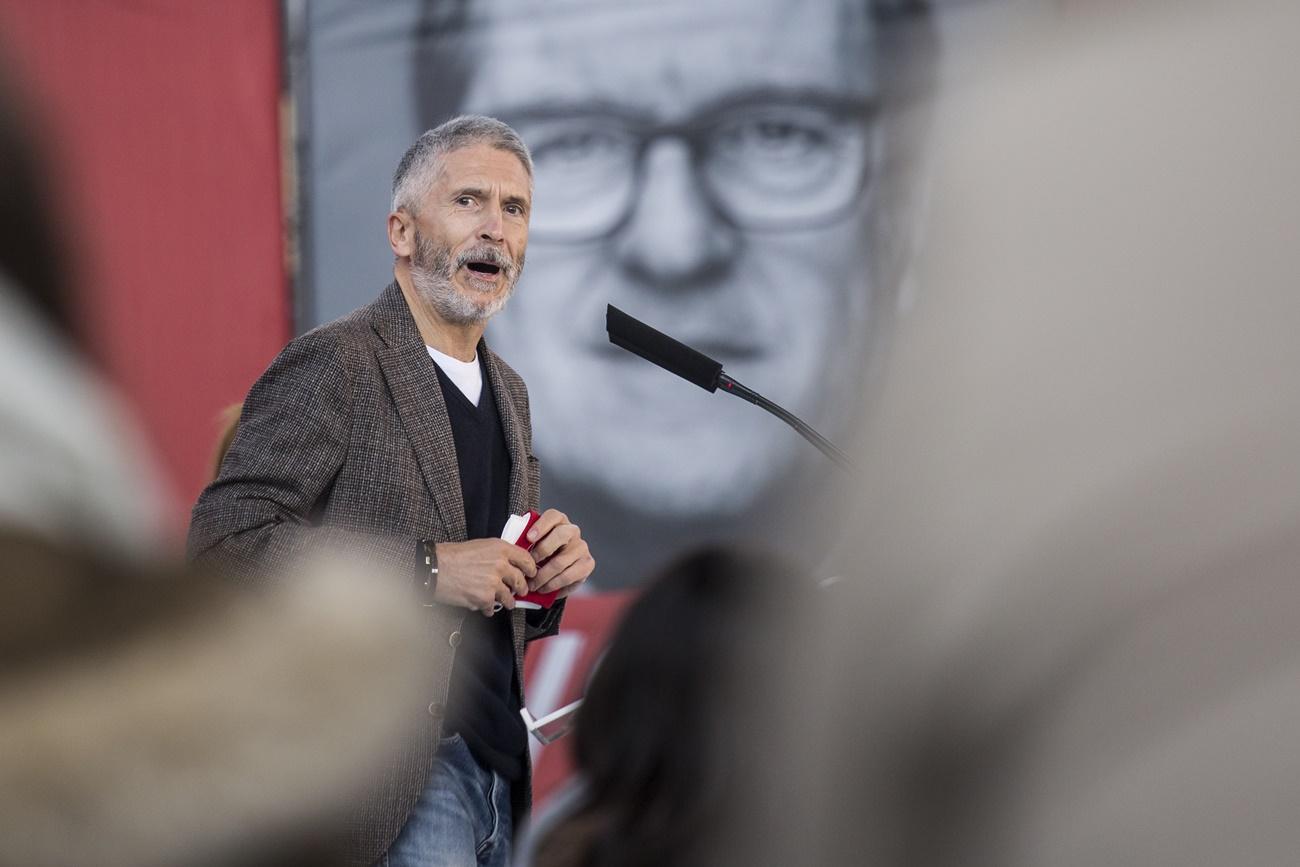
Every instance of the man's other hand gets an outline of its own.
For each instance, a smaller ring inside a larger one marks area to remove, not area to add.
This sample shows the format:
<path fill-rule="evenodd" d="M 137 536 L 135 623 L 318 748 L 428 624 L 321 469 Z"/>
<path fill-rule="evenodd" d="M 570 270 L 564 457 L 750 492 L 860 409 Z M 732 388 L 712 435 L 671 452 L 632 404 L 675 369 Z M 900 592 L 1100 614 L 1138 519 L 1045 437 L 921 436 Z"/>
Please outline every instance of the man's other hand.
<path fill-rule="evenodd" d="M 486 616 L 492 616 L 496 602 L 507 609 L 514 609 L 514 597 L 528 592 L 528 581 L 537 575 L 538 569 L 534 560 L 526 550 L 500 539 L 479 539 L 458 543 L 437 543 L 436 548 L 439 575 L 434 599 L 438 602 L 479 611 Z"/>
<path fill-rule="evenodd" d="M 568 596 L 590 576 L 594 569 L 595 562 L 578 526 L 570 522 L 565 514 L 553 509 L 547 509 L 529 530 L 528 539 L 533 545 L 529 553 L 535 563 L 544 563 L 527 581 L 529 589 L 544 592 L 559 591 L 559 599 Z"/>

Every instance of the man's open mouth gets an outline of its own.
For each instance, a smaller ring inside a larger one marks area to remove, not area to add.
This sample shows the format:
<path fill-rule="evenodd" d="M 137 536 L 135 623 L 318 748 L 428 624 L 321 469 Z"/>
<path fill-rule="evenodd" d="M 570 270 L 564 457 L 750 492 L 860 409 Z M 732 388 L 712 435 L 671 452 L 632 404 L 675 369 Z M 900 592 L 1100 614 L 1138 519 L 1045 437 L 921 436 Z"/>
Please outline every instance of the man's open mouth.
<path fill-rule="evenodd" d="M 472 261 L 467 264 L 468 269 L 478 274 L 488 276 L 496 276 L 502 269 L 497 265 L 489 262 L 481 261 Z"/>

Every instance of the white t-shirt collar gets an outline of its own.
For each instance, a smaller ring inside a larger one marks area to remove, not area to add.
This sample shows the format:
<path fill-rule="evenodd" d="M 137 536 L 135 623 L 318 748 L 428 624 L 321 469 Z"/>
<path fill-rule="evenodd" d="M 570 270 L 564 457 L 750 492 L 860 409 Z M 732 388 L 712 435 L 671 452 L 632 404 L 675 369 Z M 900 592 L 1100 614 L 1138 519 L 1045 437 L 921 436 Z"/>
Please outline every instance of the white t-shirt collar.
<path fill-rule="evenodd" d="M 477 354 L 469 361 L 461 361 L 434 348 L 426 345 L 426 349 L 433 360 L 474 406 L 478 405 L 482 387 L 482 373 Z"/>

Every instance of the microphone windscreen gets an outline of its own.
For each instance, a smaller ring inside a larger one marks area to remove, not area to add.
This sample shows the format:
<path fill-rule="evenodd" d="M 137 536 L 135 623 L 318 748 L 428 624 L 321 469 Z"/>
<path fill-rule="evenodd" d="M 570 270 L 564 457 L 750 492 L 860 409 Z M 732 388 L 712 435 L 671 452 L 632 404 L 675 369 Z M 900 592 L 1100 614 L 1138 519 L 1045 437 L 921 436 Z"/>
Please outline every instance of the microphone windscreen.
<path fill-rule="evenodd" d="M 711 392 L 716 391 L 723 365 L 717 361 L 643 323 L 612 305 L 607 305 L 606 327 L 611 343 L 627 350 Z"/>

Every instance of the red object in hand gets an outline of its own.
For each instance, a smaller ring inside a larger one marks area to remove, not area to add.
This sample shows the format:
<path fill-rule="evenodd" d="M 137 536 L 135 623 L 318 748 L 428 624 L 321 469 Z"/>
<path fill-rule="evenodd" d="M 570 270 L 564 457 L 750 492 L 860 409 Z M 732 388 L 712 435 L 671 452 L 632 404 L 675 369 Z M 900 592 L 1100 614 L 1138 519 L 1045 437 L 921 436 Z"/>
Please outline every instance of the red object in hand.
<path fill-rule="evenodd" d="M 541 516 L 537 511 L 531 510 L 524 515 L 512 515 L 505 525 L 501 538 L 526 550 L 531 550 L 533 543 L 528 541 L 527 533 Z M 540 609 L 549 609 L 555 603 L 559 590 L 544 593 L 533 591 L 517 598 L 517 607 Z M 545 560 L 537 566 L 544 565 Z"/>

